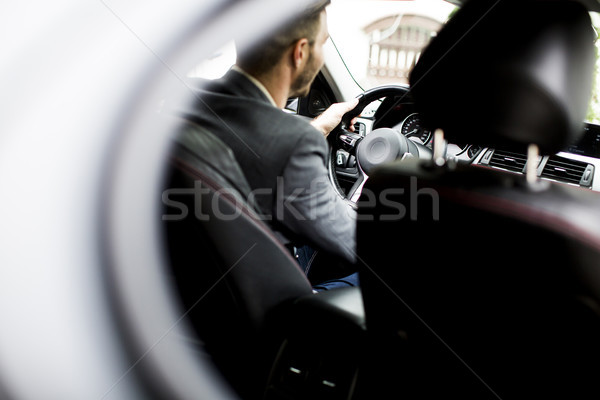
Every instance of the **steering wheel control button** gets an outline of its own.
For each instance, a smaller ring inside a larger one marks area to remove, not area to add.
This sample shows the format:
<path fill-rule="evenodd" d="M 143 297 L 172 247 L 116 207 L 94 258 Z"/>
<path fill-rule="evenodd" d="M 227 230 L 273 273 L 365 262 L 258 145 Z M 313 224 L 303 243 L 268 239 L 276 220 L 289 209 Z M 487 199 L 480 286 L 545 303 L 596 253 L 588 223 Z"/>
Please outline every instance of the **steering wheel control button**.
<path fill-rule="evenodd" d="M 350 133 L 346 134 L 341 134 L 340 137 L 341 141 L 349 146 L 351 146 L 353 147 L 356 143 L 360 136 L 355 135 Z"/>
<path fill-rule="evenodd" d="M 337 152 L 336 159 L 336 167 L 342 168 L 346 168 L 347 166 L 348 159 L 349 154 L 346 152 L 342 150 L 338 150 Z"/>
<path fill-rule="evenodd" d="M 348 131 L 343 133 L 338 136 L 340 145 L 341 148 L 349 152 L 354 153 L 357 144 L 363 137 L 359 134 L 353 133 Z"/>

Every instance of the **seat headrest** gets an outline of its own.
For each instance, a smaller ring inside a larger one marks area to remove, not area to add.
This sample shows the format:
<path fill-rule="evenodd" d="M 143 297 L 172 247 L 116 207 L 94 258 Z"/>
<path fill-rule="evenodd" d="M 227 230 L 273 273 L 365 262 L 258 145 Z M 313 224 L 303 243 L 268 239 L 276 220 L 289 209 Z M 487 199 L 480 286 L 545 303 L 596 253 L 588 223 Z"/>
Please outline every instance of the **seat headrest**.
<path fill-rule="evenodd" d="M 430 129 L 442 128 L 448 140 L 455 143 L 469 143 L 497 147 L 523 147 L 533 143 L 538 145 L 542 153 L 549 154 L 562 150 L 581 134 L 591 92 L 595 56 L 594 45 L 595 35 L 588 12 L 580 3 L 563 0 L 472 0 L 467 2 L 443 28 L 424 51 L 410 76 L 411 91 L 424 123 Z"/>

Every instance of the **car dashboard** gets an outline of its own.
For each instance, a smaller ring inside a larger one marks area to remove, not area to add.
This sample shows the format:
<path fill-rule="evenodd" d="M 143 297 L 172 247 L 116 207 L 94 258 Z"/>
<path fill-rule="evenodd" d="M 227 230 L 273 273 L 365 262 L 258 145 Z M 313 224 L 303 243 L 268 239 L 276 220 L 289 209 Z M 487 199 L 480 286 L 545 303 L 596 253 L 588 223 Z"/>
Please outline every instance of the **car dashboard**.
<path fill-rule="evenodd" d="M 592 123 L 584 123 L 582 128 L 584 132 L 579 140 L 559 153 L 549 156 L 540 156 L 538 160 L 537 175 L 541 179 L 584 188 L 600 192 L 600 178 L 594 179 L 600 168 L 600 126 Z M 355 129 L 362 137 L 368 135 L 371 131 L 380 127 L 392 127 L 411 140 L 431 148 L 433 140 L 432 132 L 423 128 L 419 114 L 412 103 L 388 104 L 384 101 L 376 105 L 377 109 L 371 112 L 367 111 L 356 120 Z M 525 152 L 480 146 L 476 144 L 462 144 L 448 143 L 446 149 L 446 157 L 449 162 L 470 163 L 476 166 L 501 170 L 523 175 L 526 170 L 527 155 Z M 351 154 L 338 149 L 335 162 L 337 178 L 342 181 L 349 179 L 354 175 L 356 166 Z"/>
<path fill-rule="evenodd" d="M 597 146 L 600 142 L 600 126 L 586 122 L 583 127 L 584 132 L 580 140 L 563 151 L 551 156 L 540 156 L 536 174 L 542 179 L 585 188 L 600 192 L 600 182 L 594 178 L 600 166 L 600 150 Z M 474 165 L 500 169 L 516 173 L 525 173 L 526 154 L 507 150 L 486 148 L 472 161 Z"/>

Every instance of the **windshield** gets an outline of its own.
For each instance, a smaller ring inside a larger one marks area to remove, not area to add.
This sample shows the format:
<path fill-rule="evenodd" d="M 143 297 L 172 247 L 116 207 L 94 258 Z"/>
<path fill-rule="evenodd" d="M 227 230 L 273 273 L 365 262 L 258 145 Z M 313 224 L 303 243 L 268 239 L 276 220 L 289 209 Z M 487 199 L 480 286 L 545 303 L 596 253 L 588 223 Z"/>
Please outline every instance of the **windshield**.
<path fill-rule="evenodd" d="M 421 53 L 431 39 L 452 16 L 458 8 L 443 0 L 333 0 L 327 10 L 328 16 L 328 25 L 331 41 L 335 46 L 352 76 L 363 91 L 385 84 L 408 84 L 408 75 L 418 60 Z M 235 61 L 235 47 L 233 42 L 229 42 L 209 59 L 203 61 L 189 72 L 189 76 L 213 79 L 222 76 Z M 589 122 L 600 124 L 600 63 L 598 59 L 600 41 L 596 41 L 597 56 L 591 100 L 586 119 Z M 600 31 L 600 16 L 596 13 L 590 13 L 596 31 Z"/>
<path fill-rule="evenodd" d="M 331 39 L 335 44 L 354 78 L 363 90 L 386 84 L 408 84 L 408 74 L 418 60 L 421 52 L 454 11 L 456 7 L 442 0 L 396 1 L 333 0 L 328 9 L 328 22 Z"/>

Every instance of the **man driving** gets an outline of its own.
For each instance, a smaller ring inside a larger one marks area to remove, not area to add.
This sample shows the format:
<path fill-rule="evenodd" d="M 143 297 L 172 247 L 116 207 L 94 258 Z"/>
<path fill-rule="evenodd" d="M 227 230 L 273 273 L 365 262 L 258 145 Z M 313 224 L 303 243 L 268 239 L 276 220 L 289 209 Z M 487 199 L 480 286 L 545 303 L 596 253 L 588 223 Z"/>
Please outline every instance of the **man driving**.
<path fill-rule="evenodd" d="M 251 202 L 267 222 L 286 244 L 294 246 L 296 256 L 301 259 L 301 265 L 308 274 L 314 254 L 312 247 L 342 260 L 346 267 L 323 275 L 341 279 L 354 271 L 346 268 L 356 262 L 355 241 L 356 211 L 334 189 L 328 177 L 327 167 L 328 147 L 325 136 L 340 123 L 342 116 L 357 105 L 357 100 L 335 104 L 310 123 L 303 119 L 282 111 L 289 98 L 306 96 L 324 62 L 323 47 L 329 37 L 326 12 L 327 0 L 309 8 L 300 16 L 248 51 L 238 55 L 236 64 L 220 79 L 212 82 L 198 94 L 198 99 L 186 116 L 213 133 L 231 148 L 252 190 Z M 356 274 L 349 277 L 318 287 L 327 289 L 333 287 L 357 284 Z"/>

